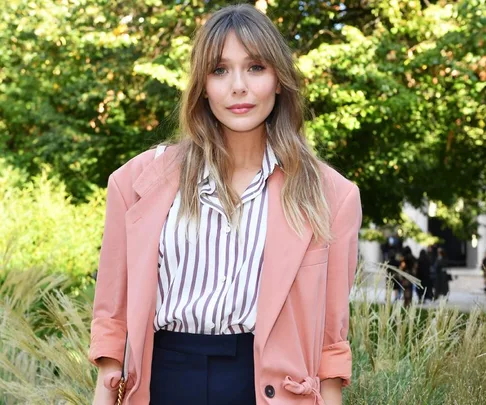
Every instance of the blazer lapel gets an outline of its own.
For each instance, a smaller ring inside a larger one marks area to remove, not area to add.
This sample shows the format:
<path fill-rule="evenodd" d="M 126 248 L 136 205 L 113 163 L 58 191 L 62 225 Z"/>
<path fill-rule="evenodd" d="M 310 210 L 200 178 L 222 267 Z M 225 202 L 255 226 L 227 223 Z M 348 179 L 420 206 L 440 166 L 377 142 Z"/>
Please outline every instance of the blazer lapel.
<path fill-rule="evenodd" d="M 179 187 L 180 168 L 177 153 L 178 147 L 170 147 L 159 157 L 146 167 L 133 186 L 140 198 L 126 213 L 128 283 L 127 302 L 127 326 L 135 369 L 139 376 L 142 370 L 142 356 L 146 332 L 155 315 L 155 307 L 157 279 L 158 245 L 162 228 Z M 285 176 L 278 167 L 274 172 L 268 179 L 268 208 L 267 231 L 259 296 L 257 306 L 257 318 L 255 332 L 255 344 L 263 349 L 273 327 L 288 295 L 312 236 L 310 228 L 306 226 L 301 239 L 287 223 L 280 198 Z"/>
<path fill-rule="evenodd" d="M 137 375 L 141 375 L 142 367 L 142 356 L 146 333 L 155 315 L 157 276 L 158 246 L 162 228 L 179 187 L 179 176 L 180 170 L 175 158 L 177 148 L 173 147 L 167 149 L 163 154 L 148 165 L 133 185 L 134 190 L 140 195 L 140 199 L 127 211 L 125 218 L 126 223 L 128 279 L 127 304 L 127 325 L 133 360 Z"/>
<path fill-rule="evenodd" d="M 288 225 L 281 202 L 281 192 L 284 182 L 284 175 L 280 168 L 276 168 L 274 172 L 268 179 L 268 213 L 267 232 L 264 253 L 264 258 L 257 309 L 257 318 L 255 332 L 255 343 L 262 351 L 288 295 L 301 263 L 303 257 L 311 240 L 312 234 L 309 226 L 305 227 L 302 238 Z"/>

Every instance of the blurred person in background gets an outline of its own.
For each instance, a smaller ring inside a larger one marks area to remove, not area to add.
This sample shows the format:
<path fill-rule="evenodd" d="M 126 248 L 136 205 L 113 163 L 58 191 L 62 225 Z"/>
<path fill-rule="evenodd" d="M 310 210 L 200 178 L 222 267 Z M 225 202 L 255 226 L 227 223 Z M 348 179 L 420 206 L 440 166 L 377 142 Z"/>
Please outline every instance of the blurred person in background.
<path fill-rule="evenodd" d="M 481 265 L 481 269 L 483 274 L 484 284 L 484 291 L 486 294 L 486 251 L 485 251 L 483 259 Z"/>
<path fill-rule="evenodd" d="M 417 266 L 417 277 L 420 281 L 422 285 L 422 288 L 417 288 L 417 294 L 420 300 L 432 300 L 433 296 L 433 290 L 431 278 L 431 270 L 432 264 L 426 251 L 423 248 L 420 252 L 418 261 Z"/>
<path fill-rule="evenodd" d="M 435 284 L 436 276 L 435 265 L 437 258 L 437 251 L 438 247 L 434 244 L 435 245 L 429 245 L 427 248 L 427 255 L 429 260 L 431 264 L 430 271 L 430 279 L 431 287 L 432 299 L 434 299 L 435 293 Z"/>
<path fill-rule="evenodd" d="M 449 282 L 451 279 L 451 277 L 447 271 L 447 256 L 445 250 L 442 248 L 438 248 L 437 253 L 437 258 L 434 266 L 435 270 L 435 284 L 434 299 L 438 299 L 442 296 L 447 296 L 449 292 Z"/>
<path fill-rule="evenodd" d="M 417 265 L 416 260 L 412 253 L 412 252 L 409 246 L 405 247 L 404 246 L 402 259 L 400 265 L 400 269 L 406 273 L 412 276 L 416 276 L 417 270 Z M 406 307 L 410 305 L 412 301 L 413 297 L 414 286 L 412 282 L 402 275 L 400 278 L 401 285 L 403 289 L 404 303 Z"/>

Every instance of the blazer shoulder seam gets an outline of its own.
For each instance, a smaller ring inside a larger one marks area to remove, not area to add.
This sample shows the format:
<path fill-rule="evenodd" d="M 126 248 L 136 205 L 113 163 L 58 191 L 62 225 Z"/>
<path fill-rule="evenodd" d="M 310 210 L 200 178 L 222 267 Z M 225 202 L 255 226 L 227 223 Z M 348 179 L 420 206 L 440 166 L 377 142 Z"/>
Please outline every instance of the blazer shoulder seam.
<path fill-rule="evenodd" d="M 113 173 L 110 177 L 113 181 L 114 186 L 115 186 L 118 193 L 121 197 L 125 207 L 125 210 L 128 210 L 128 205 L 124 196 L 120 188 L 116 179 L 115 173 Z"/>
<path fill-rule="evenodd" d="M 348 180 L 350 185 L 349 189 L 345 195 L 339 203 L 339 205 L 335 215 L 334 215 L 332 223 L 334 223 L 335 220 L 339 215 L 341 211 L 341 208 L 346 204 L 344 204 L 352 193 L 354 192 L 352 191 L 358 191 L 359 189 L 357 185 L 352 182 Z"/>

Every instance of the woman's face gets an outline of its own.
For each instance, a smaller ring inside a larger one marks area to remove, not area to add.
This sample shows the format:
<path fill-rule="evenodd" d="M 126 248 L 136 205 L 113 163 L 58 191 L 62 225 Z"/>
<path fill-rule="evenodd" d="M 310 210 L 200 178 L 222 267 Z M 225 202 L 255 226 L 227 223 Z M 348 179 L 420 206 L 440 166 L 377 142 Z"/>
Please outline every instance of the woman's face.
<path fill-rule="evenodd" d="M 229 132 L 240 133 L 245 133 L 262 130 L 264 122 L 274 107 L 276 94 L 280 93 L 280 88 L 275 71 L 272 67 L 250 57 L 234 33 L 230 32 L 226 38 L 223 49 L 221 60 L 214 71 L 207 76 L 206 87 L 206 95 L 212 112 L 223 126 L 225 134 Z"/>

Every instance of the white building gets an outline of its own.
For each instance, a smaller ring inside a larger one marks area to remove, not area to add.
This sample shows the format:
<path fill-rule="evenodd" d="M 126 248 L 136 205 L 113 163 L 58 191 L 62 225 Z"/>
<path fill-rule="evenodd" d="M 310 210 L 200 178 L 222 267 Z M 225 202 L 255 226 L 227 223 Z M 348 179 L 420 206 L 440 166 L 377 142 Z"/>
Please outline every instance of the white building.
<path fill-rule="evenodd" d="M 452 261 L 456 266 L 474 269 L 480 268 L 482 260 L 486 252 L 486 215 L 482 215 L 478 217 L 479 226 L 477 231 L 470 241 L 459 241 L 450 233 L 446 236 L 436 233 L 437 228 L 435 225 L 434 218 L 406 203 L 403 210 L 425 233 L 430 231 L 433 235 L 443 237 L 447 243 L 446 250 L 452 250 L 453 256 L 451 257 Z M 360 241 L 360 254 L 364 260 L 367 268 L 371 268 L 384 260 L 379 242 Z M 409 246 L 413 253 L 417 258 L 421 249 L 427 249 L 423 246 L 411 239 L 404 240 L 404 246 Z M 428 229 L 432 227 L 433 225 L 434 229 Z"/>

